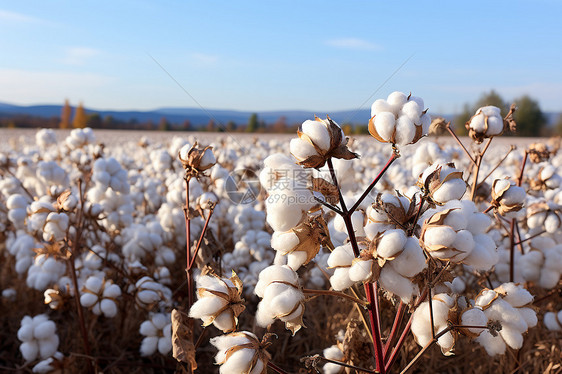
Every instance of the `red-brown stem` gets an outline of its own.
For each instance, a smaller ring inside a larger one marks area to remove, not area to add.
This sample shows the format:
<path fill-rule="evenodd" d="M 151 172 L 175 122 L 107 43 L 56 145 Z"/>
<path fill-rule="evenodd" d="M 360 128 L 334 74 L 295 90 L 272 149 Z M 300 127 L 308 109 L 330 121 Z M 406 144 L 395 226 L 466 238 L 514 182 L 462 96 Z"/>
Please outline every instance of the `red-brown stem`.
<path fill-rule="evenodd" d="M 477 155 L 475 163 L 473 170 L 473 182 L 471 190 L 471 200 L 474 201 L 475 199 L 476 194 L 478 185 L 478 177 L 483 157 L 487 150 L 493 138 L 489 138 L 481 152 Z"/>
<path fill-rule="evenodd" d="M 511 221 L 510 228 L 510 263 L 509 272 L 510 282 L 514 282 L 514 255 L 515 249 L 514 251 L 515 245 L 514 246 L 515 240 L 515 219 L 514 217 Z"/>
<path fill-rule="evenodd" d="M 189 264 L 189 268 L 187 269 L 191 270 L 192 268 L 203 240 L 205 234 L 210 220 L 212 215 L 214 211 L 214 209 L 210 209 L 208 216 L 206 219 L 203 229 L 193 254 L 191 257 L 191 261 Z"/>
<path fill-rule="evenodd" d="M 349 210 L 348 214 L 352 214 L 358 207 L 371 191 L 382 177 L 387 170 L 390 166 L 399 156 L 396 152 L 393 152 L 391 156 L 383 168 L 371 183 L 356 202 Z"/>
<path fill-rule="evenodd" d="M 495 207 L 491 204 L 482 212 L 485 214 L 487 213 Z"/>
<path fill-rule="evenodd" d="M 400 301 L 390 333 L 384 346 L 383 355 L 385 363 L 388 358 L 388 354 L 390 353 L 390 349 L 398 332 L 400 326 L 402 322 L 405 310 L 405 304 L 401 301 Z"/>
<path fill-rule="evenodd" d="M 520 241 L 516 242 L 515 245 L 519 245 L 525 242 L 541 235 L 547 232 L 548 231 L 544 230 L 542 231 L 524 239 L 520 239 Z"/>
<path fill-rule="evenodd" d="M 76 231 L 76 235 L 72 244 L 72 251 L 68 260 L 71 270 L 71 276 L 74 289 L 74 294 L 80 329 L 83 340 L 85 354 L 90 356 L 90 346 L 82 306 L 80 302 L 80 294 L 78 285 L 74 260 L 79 247 L 79 242 L 82 232 L 82 227 L 84 200 L 81 181 L 79 178 L 78 182 L 78 186 L 80 197 L 80 208 L 78 212 Z M 94 372 L 92 363 L 89 359 L 88 362 L 89 372 Z"/>
<path fill-rule="evenodd" d="M 467 156 L 471 161 L 474 166 L 476 163 L 475 161 L 463 144 L 458 137 L 454 132 L 450 126 L 450 122 L 448 122 L 446 126 L 446 128 L 456 141 L 461 147 Z"/>
<path fill-rule="evenodd" d="M 447 333 L 454 328 L 452 326 L 448 326 L 448 327 L 441 331 L 441 332 L 434 336 L 432 340 L 427 344 L 423 348 L 408 364 L 401 372 L 401 374 L 405 373 L 413 367 L 422 356 L 431 346 L 437 342 L 439 338 Z"/>
<path fill-rule="evenodd" d="M 517 222 L 515 222 L 515 226 L 517 237 L 517 242 L 513 244 L 516 245 L 517 245 L 521 254 L 525 254 L 524 252 L 524 248 L 521 241 L 521 234 L 519 228 L 519 226 Z"/>
<path fill-rule="evenodd" d="M 193 280 L 191 266 L 191 254 L 190 231 L 189 204 L 189 187 L 190 177 L 185 176 L 186 196 L 186 201 L 184 209 L 185 222 L 186 232 L 186 270 L 188 293 L 188 302 L 187 309 L 189 310 L 193 302 L 193 286 L 192 284 Z"/>
<path fill-rule="evenodd" d="M 368 308 L 370 321 L 374 344 L 375 352 L 376 370 L 382 374 L 386 372 L 385 368 L 384 361 L 381 336 L 379 319 L 380 313 L 378 305 L 378 295 L 374 286 L 373 288 L 373 283 L 364 283 L 367 300 L 370 303 Z"/>
<path fill-rule="evenodd" d="M 271 369 L 277 373 L 282 374 L 288 374 L 288 373 L 270 361 L 268 361 L 267 366 Z"/>
<path fill-rule="evenodd" d="M 412 313 L 397 343 L 392 351 L 390 356 L 386 362 L 385 369 L 388 373 L 389 372 L 397 357 L 399 352 L 407 337 L 410 331 L 413 318 L 413 313 Z M 428 289 L 426 286 L 420 296 L 416 301 L 415 306 L 414 304 L 414 309 L 418 307 L 425 299 L 428 293 Z M 442 270 L 437 276 L 434 281 L 440 278 L 440 276 L 447 266 L 445 266 Z"/>
<path fill-rule="evenodd" d="M 525 170 L 526 163 L 528 156 L 528 152 L 526 149 L 524 156 L 519 176 L 518 175 L 517 185 L 520 186 L 521 186 L 523 178 L 524 168 Z"/>
<path fill-rule="evenodd" d="M 326 295 L 345 298 L 364 307 L 367 307 L 368 305 L 365 301 L 357 298 L 353 296 L 341 292 L 330 290 L 324 290 L 306 289 L 302 289 L 302 293 L 309 295 Z"/>

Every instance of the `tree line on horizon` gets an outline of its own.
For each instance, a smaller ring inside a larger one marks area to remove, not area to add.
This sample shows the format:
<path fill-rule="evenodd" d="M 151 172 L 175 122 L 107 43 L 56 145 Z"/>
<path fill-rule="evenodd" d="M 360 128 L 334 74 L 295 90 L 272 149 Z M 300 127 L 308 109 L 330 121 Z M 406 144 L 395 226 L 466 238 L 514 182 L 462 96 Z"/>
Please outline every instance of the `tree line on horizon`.
<path fill-rule="evenodd" d="M 164 116 L 157 123 L 151 120 L 141 122 L 133 118 L 127 121 L 116 119 L 109 115 L 102 118 L 99 113 L 86 113 L 82 102 L 75 108 L 74 114 L 68 98 L 61 110 L 61 116 L 48 118 L 21 114 L 0 118 L 0 127 L 14 128 L 19 127 L 35 128 L 40 127 L 65 129 L 90 127 L 96 129 L 122 129 L 156 131 L 196 131 L 221 132 L 274 133 L 295 133 L 301 123 L 289 123 L 286 116 L 282 116 L 272 123 L 267 123 L 258 117 L 257 113 L 252 114 L 247 123 L 238 123 L 231 121 L 221 124 L 210 118 L 206 125 L 193 125 L 188 117 L 181 123 L 172 123 Z M 562 113 L 553 127 L 549 128 L 546 117 L 540 108 L 539 102 L 527 95 L 514 100 L 517 107 L 514 117 L 517 124 L 516 136 L 536 137 L 543 136 L 562 135 Z M 466 135 L 467 131 L 464 125 L 475 113 L 478 108 L 488 105 L 499 107 L 503 116 L 507 115 L 511 103 L 504 100 L 494 89 L 481 95 L 479 99 L 473 104 L 465 104 L 462 113 L 452 119 L 452 126 L 458 135 Z M 368 134 L 367 124 L 343 123 L 341 127 L 347 135 L 353 135 Z"/>

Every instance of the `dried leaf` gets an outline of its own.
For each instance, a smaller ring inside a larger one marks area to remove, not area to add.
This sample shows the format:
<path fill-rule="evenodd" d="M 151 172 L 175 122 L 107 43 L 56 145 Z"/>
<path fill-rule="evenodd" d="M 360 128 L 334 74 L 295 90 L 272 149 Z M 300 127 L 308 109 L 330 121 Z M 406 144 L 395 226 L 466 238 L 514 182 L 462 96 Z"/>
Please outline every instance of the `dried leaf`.
<path fill-rule="evenodd" d="M 312 177 L 312 190 L 320 193 L 326 197 L 327 202 L 333 205 L 337 204 L 339 201 L 339 194 L 338 189 L 336 186 L 322 178 L 316 178 Z"/>
<path fill-rule="evenodd" d="M 172 331 L 173 357 L 178 361 L 186 363 L 191 366 L 192 370 L 197 369 L 197 363 L 195 357 L 195 347 L 193 343 L 193 332 L 189 325 L 193 323 L 186 314 L 176 309 L 173 309 L 171 314 L 172 324 Z"/>

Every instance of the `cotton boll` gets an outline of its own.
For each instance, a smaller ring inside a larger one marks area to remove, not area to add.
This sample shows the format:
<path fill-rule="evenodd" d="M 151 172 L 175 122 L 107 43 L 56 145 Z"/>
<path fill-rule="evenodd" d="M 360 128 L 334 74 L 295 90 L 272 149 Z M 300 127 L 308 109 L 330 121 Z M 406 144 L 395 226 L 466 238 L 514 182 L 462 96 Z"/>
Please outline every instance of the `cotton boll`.
<path fill-rule="evenodd" d="M 400 145 L 405 145 L 410 143 L 413 141 L 416 134 L 416 128 L 414 124 L 411 119 L 407 116 L 400 116 L 396 122 L 396 143 Z"/>
<path fill-rule="evenodd" d="M 503 126 L 504 128 L 503 120 L 499 117 L 495 116 L 493 117 L 489 117 L 487 121 L 488 129 L 486 133 L 489 135 L 499 135 L 503 130 Z"/>
<path fill-rule="evenodd" d="M 514 307 L 521 307 L 528 304 L 532 302 L 534 297 L 524 288 L 515 284 L 516 283 L 504 283 L 498 290 L 503 293 L 503 299 Z"/>
<path fill-rule="evenodd" d="M 287 255 L 287 265 L 293 269 L 293 270 L 297 270 L 306 262 L 308 255 L 306 252 L 302 251 L 296 251 Z"/>
<path fill-rule="evenodd" d="M 549 312 L 545 313 L 544 316 L 543 321 L 548 330 L 555 331 L 561 331 L 562 329 L 562 311 L 558 312 L 559 313 Z"/>
<path fill-rule="evenodd" d="M 39 346 L 37 342 L 38 341 L 29 341 L 21 344 L 19 349 L 22 354 L 23 357 L 26 362 L 34 361 L 37 357 L 39 354 Z"/>
<path fill-rule="evenodd" d="M 547 269 L 543 269 L 541 272 L 540 278 L 539 282 L 540 286 L 546 289 L 551 289 L 555 287 L 557 285 L 560 278 L 560 274 L 559 272 Z"/>
<path fill-rule="evenodd" d="M 346 244 L 335 248 L 330 255 L 327 261 L 328 267 L 346 266 L 350 266 L 352 262 L 355 257 L 352 248 L 350 244 Z"/>
<path fill-rule="evenodd" d="M 397 255 L 401 251 L 402 251 L 406 243 L 407 239 L 406 235 L 404 231 L 400 229 L 393 230 L 385 231 L 377 246 L 377 254 L 382 257 L 389 259 Z"/>
<path fill-rule="evenodd" d="M 404 277 L 413 277 L 422 271 L 426 266 L 426 261 L 418 241 L 414 237 L 409 237 L 407 240 L 402 253 L 393 260 L 390 263 L 394 270 Z"/>
<path fill-rule="evenodd" d="M 467 230 L 458 230 L 455 240 L 451 246 L 464 253 L 455 257 L 459 261 L 467 257 L 471 253 L 474 248 L 475 244 L 472 233 Z"/>
<path fill-rule="evenodd" d="M 306 141 L 299 138 L 295 138 L 290 141 L 289 149 L 291 153 L 298 161 L 302 161 L 313 155 L 317 155 L 318 153 L 312 144 Z"/>
<path fill-rule="evenodd" d="M 349 277 L 351 281 L 356 282 L 363 281 L 367 281 L 371 277 L 372 273 L 372 268 L 373 260 L 362 261 L 357 259 L 353 263 L 349 270 Z"/>
<path fill-rule="evenodd" d="M 382 288 L 383 288 L 390 292 L 395 294 L 401 298 L 404 303 L 410 303 L 412 296 L 417 292 L 416 288 L 417 289 L 409 279 L 403 277 L 391 268 L 392 267 L 384 266 L 381 271 L 379 280 Z"/>
<path fill-rule="evenodd" d="M 523 341 L 523 337 L 520 332 L 515 329 L 511 329 L 509 325 L 505 326 L 505 324 L 499 332 L 502 338 L 508 346 L 514 349 L 518 349 L 522 347 Z"/>
<path fill-rule="evenodd" d="M 336 268 L 333 274 L 330 278 L 330 283 L 333 289 L 337 291 L 342 291 L 352 286 L 356 282 L 350 280 L 349 273 L 349 268 Z"/>
<path fill-rule="evenodd" d="M 441 187 L 434 191 L 432 196 L 435 201 L 442 203 L 444 203 L 448 201 L 462 198 L 462 197 L 466 191 L 466 183 L 462 179 L 458 178 L 454 178 L 444 183 Z"/>
<path fill-rule="evenodd" d="M 47 339 L 51 337 L 56 331 L 56 327 L 54 322 L 49 320 L 43 322 L 39 324 L 34 327 L 33 334 L 36 339 Z"/>
<path fill-rule="evenodd" d="M 410 100 L 402 106 L 402 108 L 401 113 L 409 118 L 411 122 L 415 123 L 419 123 L 420 121 L 420 117 L 422 114 L 423 108 L 419 106 L 418 102 L 417 102 L 413 100 Z"/>
<path fill-rule="evenodd" d="M 158 330 L 154 325 L 151 320 L 147 320 L 147 321 L 142 322 L 140 326 L 139 331 L 142 335 L 149 336 L 156 336 L 158 332 Z"/>
<path fill-rule="evenodd" d="M 478 308 L 472 308 L 467 310 L 462 314 L 461 319 L 461 324 L 468 326 L 486 326 L 488 322 L 488 319 L 482 310 Z M 468 331 L 475 334 L 479 334 L 485 330 L 485 328 L 467 328 Z"/>
<path fill-rule="evenodd" d="M 494 356 L 500 354 L 504 354 L 506 349 L 506 344 L 500 335 L 495 336 L 491 335 L 489 331 L 485 330 L 474 340 L 484 347 L 489 356 Z"/>
<path fill-rule="evenodd" d="M 392 112 L 393 108 L 391 104 L 389 104 L 386 100 L 382 99 L 378 99 L 372 104 L 371 109 L 371 117 L 372 117 L 381 113 L 386 112 Z"/>
<path fill-rule="evenodd" d="M 87 308 L 91 307 L 96 303 L 98 302 L 98 296 L 94 294 L 89 293 L 85 293 L 80 296 L 80 301 L 81 305 Z"/>
<path fill-rule="evenodd" d="M 159 338 L 156 336 L 148 336 L 142 340 L 140 350 L 141 356 L 149 356 L 155 353 L 157 349 Z"/>
<path fill-rule="evenodd" d="M 491 223 L 490 217 L 484 214 L 473 214 L 469 216 L 467 226 L 474 235 L 478 234 L 482 234 L 486 232 L 489 227 Z"/>
<path fill-rule="evenodd" d="M 388 96 L 387 101 L 393 108 L 395 110 L 400 108 L 405 105 L 408 100 L 408 96 L 405 94 L 401 92 L 397 91 L 395 91 Z"/>
<path fill-rule="evenodd" d="M 39 354 L 42 359 L 47 358 L 51 356 L 57 351 L 59 343 L 59 339 L 58 335 L 53 335 L 48 338 L 43 340 L 40 340 L 39 349 Z"/>
<path fill-rule="evenodd" d="M 307 120 L 301 124 L 301 128 L 303 133 L 309 136 L 316 146 L 324 151 L 328 151 L 330 148 L 330 142 L 331 140 L 329 131 L 324 122 L 313 120 Z"/>
<path fill-rule="evenodd" d="M 220 370 L 220 374 L 226 374 L 243 373 L 249 371 L 251 362 L 255 354 L 255 350 L 246 348 L 234 352 L 230 355 L 228 359 L 225 363 L 221 365 Z"/>
<path fill-rule="evenodd" d="M 456 238 L 456 232 L 451 227 L 445 226 L 429 227 L 426 232 L 424 237 L 425 245 L 430 246 L 437 245 L 441 245 L 447 247 L 451 247 L 454 242 Z"/>
<path fill-rule="evenodd" d="M 284 254 L 296 247 L 299 243 L 299 239 L 297 235 L 293 231 L 285 232 L 277 232 L 277 231 L 273 233 L 271 240 L 271 246 L 274 250 L 282 252 Z"/>
<path fill-rule="evenodd" d="M 395 117 L 393 113 L 387 112 L 382 112 L 376 116 L 374 122 L 375 128 L 380 137 L 386 141 L 391 141 L 393 137 L 395 129 Z"/>
<path fill-rule="evenodd" d="M 100 307 L 101 311 L 106 317 L 111 318 L 116 316 L 118 311 L 117 306 L 113 300 L 107 299 L 103 299 L 100 304 Z"/>

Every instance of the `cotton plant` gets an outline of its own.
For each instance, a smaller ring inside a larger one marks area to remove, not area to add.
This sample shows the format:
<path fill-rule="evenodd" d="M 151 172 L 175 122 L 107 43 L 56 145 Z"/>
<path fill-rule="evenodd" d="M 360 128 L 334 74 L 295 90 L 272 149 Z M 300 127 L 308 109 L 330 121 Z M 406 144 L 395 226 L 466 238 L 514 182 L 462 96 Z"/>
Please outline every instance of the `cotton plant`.
<path fill-rule="evenodd" d="M 140 308 L 150 310 L 158 305 L 165 305 L 170 302 L 172 294 L 171 290 L 165 286 L 157 282 L 152 278 L 148 276 L 144 276 L 138 280 L 135 284 L 130 287 L 128 291 L 134 293 L 136 305 Z"/>
<path fill-rule="evenodd" d="M 95 136 L 93 130 L 90 128 L 85 128 L 83 129 L 75 129 L 71 131 L 69 135 L 65 140 L 66 145 L 71 149 L 75 149 L 84 147 L 89 144 L 95 143 Z"/>
<path fill-rule="evenodd" d="M 543 322 L 547 329 L 551 331 L 562 331 L 562 309 L 561 311 L 555 312 L 549 312 L 545 313 L 543 318 Z"/>
<path fill-rule="evenodd" d="M 169 313 L 150 313 L 149 317 L 150 318 L 141 323 L 139 330 L 140 334 L 144 336 L 144 337 L 141 343 L 140 350 L 141 356 L 149 356 L 154 354 L 157 352 L 166 357 L 172 349 L 172 338 L 171 333 L 172 323 Z"/>
<path fill-rule="evenodd" d="M 81 291 L 80 302 L 82 306 L 91 309 L 92 313 L 110 318 L 115 317 L 118 311 L 117 304 L 117 300 L 121 295 L 121 290 L 119 286 L 115 284 L 110 280 L 96 276 L 90 276 L 86 281 Z"/>
<path fill-rule="evenodd" d="M 520 285 L 512 283 L 505 283 L 493 290 L 486 289 L 481 292 L 475 300 L 475 307 L 481 308 L 492 327 L 491 329 L 482 331 L 475 341 L 484 347 L 487 353 L 491 356 L 499 354 L 503 354 L 508 346 L 514 349 L 520 349 L 523 343 L 523 334 L 530 328 L 535 326 L 538 322 L 535 310 L 530 307 L 533 297 L 527 290 Z"/>
<path fill-rule="evenodd" d="M 235 331 L 238 323 L 238 317 L 245 309 L 244 301 L 241 297 L 243 290 L 242 282 L 234 272 L 230 278 L 224 278 L 214 275 L 199 276 L 196 280 L 198 301 L 191 306 L 189 313 L 190 317 L 204 320 L 203 326 L 207 326 L 212 324 L 223 332 L 227 333 Z"/>
<path fill-rule="evenodd" d="M 508 218 L 515 218 L 515 214 L 522 209 L 525 201 L 526 193 L 524 189 L 516 184 L 514 181 L 510 181 L 506 179 L 496 179 L 492 184 L 492 205 L 497 209 L 498 213 Z"/>
<path fill-rule="evenodd" d="M 493 106 L 484 106 L 476 110 L 476 112 L 465 125 L 469 133 L 469 136 L 477 142 L 480 143 L 486 138 L 490 138 L 496 136 L 501 135 L 504 130 L 504 121 L 500 113 L 500 108 Z"/>
<path fill-rule="evenodd" d="M 56 283 L 66 271 L 66 265 L 63 261 L 58 260 L 54 257 L 47 254 L 40 254 L 36 255 L 33 263 L 28 270 L 26 281 L 28 287 L 41 291 L 45 290 Z"/>
<path fill-rule="evenodd" d="M 256 295 L 262 299 L 258 305 L 258 309 L 256 313 L 256 321 L 259 326 L 265 327 L 272 324 L 277 318 L 285 323 L 286 328 L 290 330 L 294 334 L 303 327 L 302 317 L 304 313 L 304 302 L 305 298 L 300 286 L 298 276 L 296 272 L 288 266 L 284 265 L 273 265 L 260 272 L 259 279 L 254 291 Z"/>
<path fill-rule="evenodd" d="M 423 347 L 430 343 L 433 338 L 433 333 L 438 334 L 447 329 L 449 321 L 449 313 L 456 303 L 455 298 L 445 293 L 441 293 L 432 297 L 431 301 L 426 301 L 420 304 L 416 309 L 412 317 L 412 330 L 416 343 Z M 452 331 L 448 331 L 437 339 L 437 343 L 440 347 L 442 352 L 447 355 L 451 355 L 455 342 L 455 337 Z M 431 310 L 429 304 L 431 302 Z"/>
<path fill-rule="evenodd" d="M 46 359 L 54 355 L 58 348 L 59 344 L 59 338 L 56 332 L 57 328 L 54 322 L 50 320 L 46 314 L 41 314 L 34 317 L 28 316 L 24 316 L 21 322 L 21 326 L 17 333 L 17 337 L 22 343 L 20 346 L 20 351 L 25 361 L 28 362 L 34 361 L 37 359 Z"/>
<path fill-rule="evenodd" d="M 211 339 L 211 344 L 215 346 L 218 352 L 215 358 L 215 363 L 221 365 L 219 372 L 222 374 L 261 374 L 267 372 L 267 365 L 270 359 L 270 355 L 266 349 L 270 343 L 263 341 L 260 342 L 255 334 L 247 331 L 240 331 L 231 333 L 227 335 L 222 335 Z"/>
<path fill-rule="evenodd" d="M 430 256 L 445 261 L 450 261 L 454 263 L 462 263 L 470 266 L 477 270 L 490 270 L 498 261 L 497 244 L 485 233 L 492 222 L 487 215 L 479 212 L 472 201 L 466 200 L 452 200 L 438 209 L 431 209 L 425 212 L 421 219 L 423 222 L 422 231 L 420 235 L 420 243 Z"/>
<path fill-rule="evenodd" d="M 460 200 L 466 192 L 467 185 L 463 178 L 463 173 L 457 169 L 453 163 L 442 164 L 440 163 L 434 163 L 424 171 L 418 180 L 418 186 L 424 190 L 434 203 L 441 205 L 453 200 Z"/>
<path fill-rule="evenodd" d="M 424 102 L 421 98 L 396 91 L 390 94 L 387 99 L 378 99 L 372 104 L 371 111 L 371 119 L 368 126 L 370 134 L 380 142 L 396 144 L 401 146 L 415 143 L 428 133 L 431 122 L 431 118 L 424 107 Z"/>

